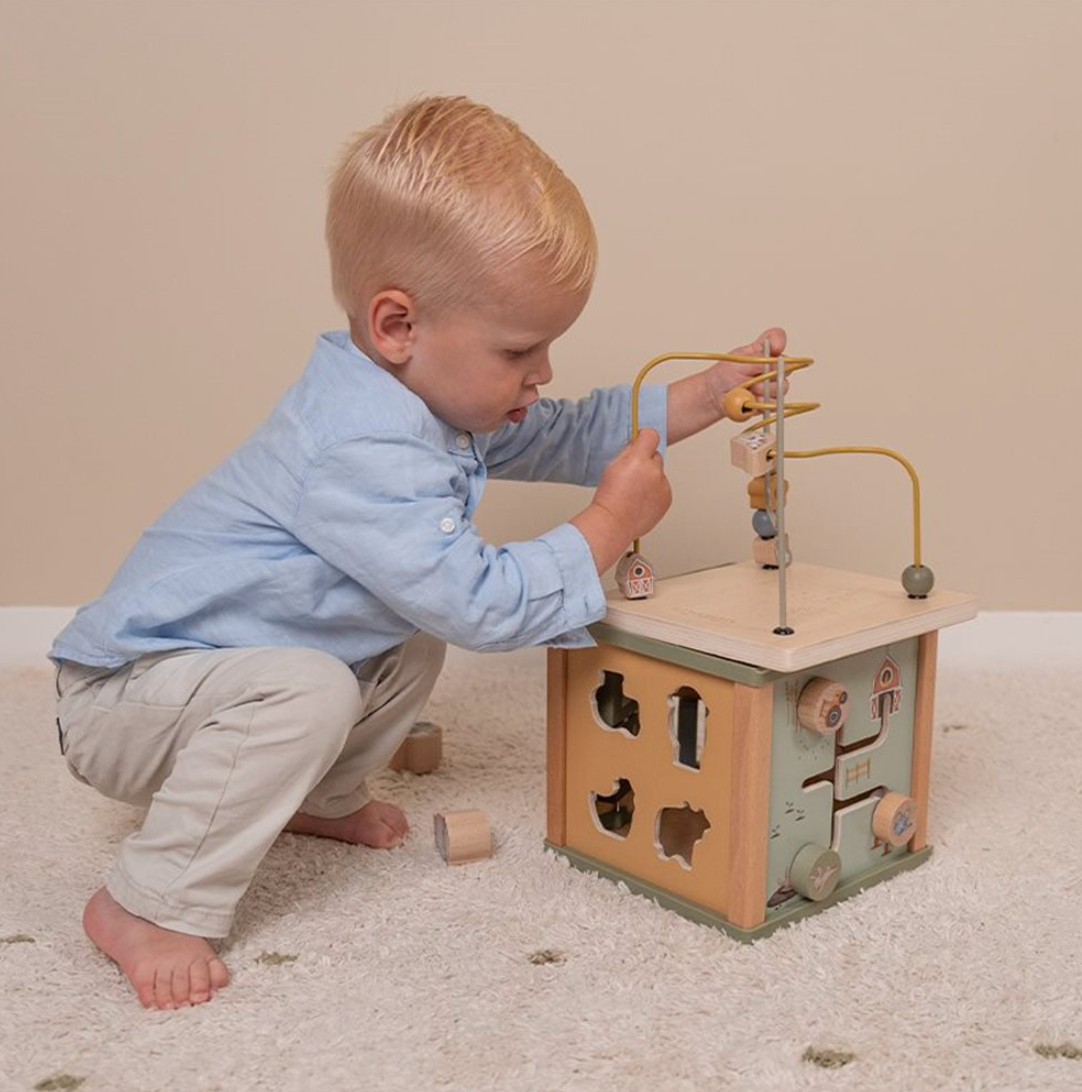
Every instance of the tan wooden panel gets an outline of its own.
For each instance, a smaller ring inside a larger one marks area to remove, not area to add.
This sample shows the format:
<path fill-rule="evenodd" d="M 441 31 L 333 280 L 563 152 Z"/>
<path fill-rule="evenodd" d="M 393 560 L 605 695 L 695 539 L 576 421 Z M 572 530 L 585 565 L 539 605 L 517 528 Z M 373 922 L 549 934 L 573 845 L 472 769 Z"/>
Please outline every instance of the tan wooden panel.
<path fill-rule="evenodd" d="M 568 658 L 567 697 L 567 845 L 644 880 L 724 914 L 727 908 L 730 846 L 728 793 L 731 780 L 732 682 L 604 644 L 594 649 L 573 651 Z M 709 710 L 699 771 L 677 765 L 669 725 L 669 696 L 684 685 L 696 689 Z M 684 806 L 703 810 L 711 825 L 693 849 L 691 870 L 685 869 L 676 858 L 662 859 L 657 838 L 657 819 L 661 808 Z M 641 729 L 636 739 L 602 726 L 592 699 L 606 669 L 623 674 L 625 695 L 638 700 Z M 618 837 L 600 828 L 590 807 L 590 792 L 608 794 L 620 778 L 628 778 L 635 792 L 634 818 L 627 838 Z"/>

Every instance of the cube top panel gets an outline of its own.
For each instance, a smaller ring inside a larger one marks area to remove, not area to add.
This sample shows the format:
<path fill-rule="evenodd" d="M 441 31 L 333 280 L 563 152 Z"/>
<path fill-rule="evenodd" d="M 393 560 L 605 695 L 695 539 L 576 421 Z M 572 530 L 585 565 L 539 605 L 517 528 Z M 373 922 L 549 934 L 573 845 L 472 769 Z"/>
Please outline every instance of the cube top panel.
<path fill-rule="evenodd" d="M 792 672 L 971 619 L 978 613 L 976 596 L 935 588 L 927 599 L 909 599 L 899 581 L 798 563 L 789 566 L 787 586 L 787 623 L 795 632 L 785 637 L 772 632 L 778 623 L 778 573 L 747 562 L 657 580 L 652 599 L 628 601 L 616 590 L 609 593 L 605 623 L 616 629 L 775 671 Z"/>

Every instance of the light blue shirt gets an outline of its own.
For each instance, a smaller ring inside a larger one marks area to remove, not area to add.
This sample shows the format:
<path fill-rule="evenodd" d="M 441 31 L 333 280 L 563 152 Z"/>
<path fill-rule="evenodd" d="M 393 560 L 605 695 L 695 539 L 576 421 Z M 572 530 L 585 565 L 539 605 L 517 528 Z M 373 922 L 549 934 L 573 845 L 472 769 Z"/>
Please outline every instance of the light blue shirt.
<path fill-rule="evenodd" d="M 56 639 L 50 658 L 114 668 L 148 653 L 185 648 L 300 646 L 322 649 L 351 664 L 382 653 L 421 630 L 468 649 L 499 650 L 534 644 L 591 645 L 584 626 L 605 614 L 604 595 L 588 545 L 576 527 L 567 522 L 533 540 L 496 546 L 484 542 L 471 520 L 488 477 L 596 485 L 606 464 L 630 438 L 629 387 L 596 390 L 581 401 L 543 399 L 531 407 L 523 421 L 480 436 L 457 430 L 433 415 L 417 395 L 357 350 L 344 331 L 320 336 L 304 373 L 251 438 L 175 503 L 143 534 L 101 597 L 82 608 Z M 640 420 L 665 436 L 666 387 L 658 385 L 640 391 Z"/>

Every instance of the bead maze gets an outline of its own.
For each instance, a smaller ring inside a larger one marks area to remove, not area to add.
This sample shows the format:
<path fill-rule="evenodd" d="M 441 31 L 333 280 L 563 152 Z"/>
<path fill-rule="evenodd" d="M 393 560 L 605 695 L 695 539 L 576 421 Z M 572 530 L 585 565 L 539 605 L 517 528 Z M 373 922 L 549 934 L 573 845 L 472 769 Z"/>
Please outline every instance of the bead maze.
<path fill-rule="evenodd" d="M 815 402 L 785 402 L 787 377 L 814 364 L 812 358 L 673 353 L 657 357 L 640 370 L 632 389 L 632 435 L 638 434 L 638 391 L 647 372 L 667 360 L 734 360 L 759 366 L 762 373 L 728 392 L 724 415 L 739 423 L 760 417 L 729 443 L 732 463 L 748 474 L 754 538 L 752 560 L 660 580 L 636 541 L 618 567 L 605 621 L 592 627 L 596 648 L 548 652 L 548 845 L 577 866 L 615 879 L 673 909 L 745 940 L 755 939 L 927 859 L 927 808 L 938 629 L 975 616 L 975 597 L 939 589 L 920 556 L 920 482 L 911 464 L 897 452 L 873 446 L 786 451 L 785 421 L 818 408 Z M 913 487 L 913 555 L 899 586 L 889 580 L 794 562 L 785 523 L 785 461 L 843 453 L 883 455 L 904 466 Z"/>

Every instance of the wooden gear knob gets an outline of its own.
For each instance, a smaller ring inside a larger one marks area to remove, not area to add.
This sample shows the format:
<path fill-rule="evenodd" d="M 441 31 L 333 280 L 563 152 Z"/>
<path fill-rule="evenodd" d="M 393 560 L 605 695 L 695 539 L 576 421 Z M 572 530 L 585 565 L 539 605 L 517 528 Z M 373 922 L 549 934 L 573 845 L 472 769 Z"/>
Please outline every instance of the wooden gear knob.
<path fill-rule="evenodd" d="M 848 712 L 848 693 L 841 684 L 827 678 L 817 677 L 807 683 L 801 691 L 798 702 L 797 717 L 799 724 L 805 729 L 824 735 L 832 734 L 841 729 L 846 720 Z"/>

